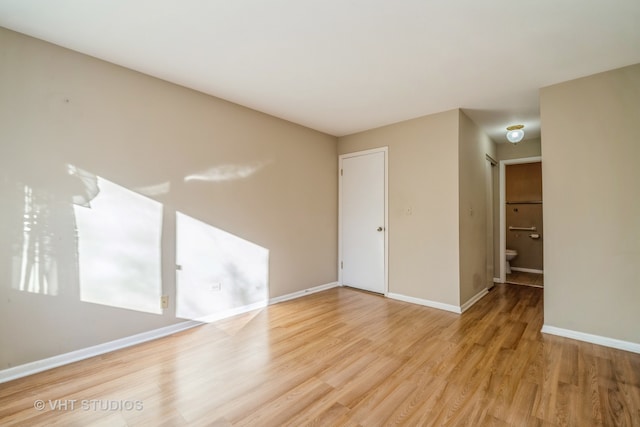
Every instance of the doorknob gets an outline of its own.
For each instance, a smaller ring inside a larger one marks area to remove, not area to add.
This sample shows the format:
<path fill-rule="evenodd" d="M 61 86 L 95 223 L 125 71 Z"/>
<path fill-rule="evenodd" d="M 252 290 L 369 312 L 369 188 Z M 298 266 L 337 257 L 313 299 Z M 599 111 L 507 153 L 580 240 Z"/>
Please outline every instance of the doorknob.
<path fill-rule="evenodd" d="M 383 227 L 378 227 L 377 230 L 379 232 L 383 231 Z"/>

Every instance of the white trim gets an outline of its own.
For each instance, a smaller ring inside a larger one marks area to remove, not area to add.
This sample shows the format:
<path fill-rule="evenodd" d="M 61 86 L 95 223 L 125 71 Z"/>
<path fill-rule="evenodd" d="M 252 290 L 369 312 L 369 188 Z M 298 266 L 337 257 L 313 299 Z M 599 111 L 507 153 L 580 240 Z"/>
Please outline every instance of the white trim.
<path fill-rule="evenodd" d="M 636 343 L 627 341 L 580 332 L 551 326 L 545 324 L 542 328 L 541 332 L 586 342 L 627 351 L 636 353 L 640 353 L 640 343 Z"/>
<path fill-rule="evenodd" d="M 541 162 L 543 157 L 539 156 L 536 156 L 534 157 L 521 158 L 515 159 L 501 160 L 499 163 L 499 170 L 500 210 L 499 214 L 500 224 L 499 230 L 500 236 L 500 249 L 499 276 L 501 283 L 505 283 L 506 277 L 505 265 L 506 237 L 505 231 L 506 225 L 506 217 L 505 213 L 506 209 L 506 196 L 505 169 L 505 165 Z"/>
<path fill-rule="evenodd" d="M 385 226 L 384 257 L 384 283 L 385 281 L 384 295 L 387 296 L 389 292 L 389 271 L 388 267 L 389 263 L 389 252 L 388 248 L 389 244 L 389 205 L 388 177 L 389 173 L 388 158 L 389 158 L 388 151 L 388 147 L 384 147 L 385 158 L 384 173 L 384 198 L 385 202 L 384 211 L 385 221 L 384 228 Z"/>
<path fill-rule="evenodd" d="M 267 301 L 260 301 L 258 302 L 243 306 L 226 310 L 222 312 L 209 315 L 194 319 L 195 320 L 202 323 L 210 323 L 237 315 L 242 314 L 258 309 L 266 307 L 270 303 Z"/>
<path fill-rule="evenodd" d="M 0 383 L 6 382 L 54 368 L 100 355 L 170 335 L 201 325 L 201 322 L 193 321 L 187 321 L 175 324 L 130 336 L 104 343 L 40 360 L 32 362 L 6 369 L 0 371 Z"/>
<path fill-rule="evenodd" d="M 338 281 L 321 285 L 271 299 L 232 309 L 223 312 L 193 320 L 183 322 L 145 332 L 63 354 L 13 367 L 0 371 L 0 383 L 6 382 L 23 377 L 72 363 L 118 350 L 177 333 L 200 325 L 265 307 L 272 304 L 304 296 L 339 286 Z"/>
<path fill-rule="evenodd" d="M 511 266 L 511 270 L 516 271 L 532 273 L 540 274 L 544 274 L 543 270 L 535 269 L 523 268 L 519 267 L 515 267 Z"/>
<path fill-rule="evenodd" d="M 463 313 L 470 308 L 477 302 L 482 298 L 488 294 L 488 290 L 485 288 L 478 293 L 461 306 L 461 313 Z"/>
<path fill-rule="evenodd" d="M 503 283 L 499 277 L 494 277 L 493 280 L 494 283 Z"/>
<path fill-rule="evenodd" d="M 504 283 L 511 286 L 524 286 L 538 288 L 544 288 L 544 286 L 543 285 L 539 285 L 533 284 L 524 283 L 510 282 L 508 281 Z"/>
<path fill-rule="evenodd" d="M 346 153 L 339 155 L 339 158 L 345 158 L 356 157 L 365 155 L 372 154 L 384 151 L 385 153 L 389 151 L 387 146 L 383 146 L 383 147 L 374 148 L 355 152 Z"/>
<path fill-rule="evenodd" d="M 424 299 L 417 298 L 391 292 L 387 294 L 388 299 L 389 298 L 401 301 L 420 305 L 447 311 L 459 314 L 463 313 L 462 312 L 461 308 L 458 306 L 443 303 Z"/>
<path fill-rule="evenodd" d="M 485 239 L 486 237 L 485 248 L 486 252 L 485 257 L 485 274 L 493 279 L 495 275 L 495 265 L 496 261 L 495 250 L 495 220 L 494 222 L 495 212 L 494 179 L 497 162 L 487 154 L 485 152 L 485 188 L 486 192 L 485 196 L 486 208 L 485 231 Z M 488 289 L 494 286 L 492 279 L 487 285 Z"/>
<path fill-rule="evenodd" d="M 343 169 L 343 159 L 382 152 L 384 153 L 384 246 L 384 296 L 388 295 L 389 291 L 389 271 L 388 267 L 389 263 L 389 252 L 388 248 L 389 242 L 389 218 L 388 177 L 389 173 L 388 160 L 388 146 L 355 152 L 342 154 L 338 157 L 339 163 L 338 168 L 339 190 L 338 223 L 338 263 L 337 267 L 338 271 L 338 283 L 340 287 L 343 284 L 341 263 L 342 263 L 342 178 L 341 170 Z"/>
<path fill-rule="evenodd" d="M 325 284 L 288 294 L 272 298 L 269 301 L 269 305 L 275 304 L 286 301 L 302 297 L 308 295 L 340 286 L 339 282 L 330 282 L 332 283 Z"/>

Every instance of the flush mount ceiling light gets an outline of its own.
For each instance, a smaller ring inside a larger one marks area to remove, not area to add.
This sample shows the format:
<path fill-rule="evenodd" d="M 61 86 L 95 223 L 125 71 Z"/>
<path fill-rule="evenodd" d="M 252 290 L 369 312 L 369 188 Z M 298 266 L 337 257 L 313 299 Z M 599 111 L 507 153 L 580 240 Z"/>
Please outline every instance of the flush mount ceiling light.
<path fill-rule="evenodd" d="M 507 132 L 506 136 L 509 142 L 516 144 L 522 140 L 524 136 L 524 130 L 523 132 L 524 125 L 513 125 L 506 128 Z"/>

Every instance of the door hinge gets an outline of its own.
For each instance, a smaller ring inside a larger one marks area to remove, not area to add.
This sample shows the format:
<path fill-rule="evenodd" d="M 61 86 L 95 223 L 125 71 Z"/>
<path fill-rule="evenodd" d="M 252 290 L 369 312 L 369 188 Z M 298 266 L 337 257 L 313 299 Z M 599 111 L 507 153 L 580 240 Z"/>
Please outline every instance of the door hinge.
<path fill-rule="evenodd" d="M 340 175 L 343 176 L 343 169 L 340 170 Z"/>
<path fill-rule="evenodd" d="M 340 267 L 342 270 L 343 268 L 343 263 L 341 260 Z"/>

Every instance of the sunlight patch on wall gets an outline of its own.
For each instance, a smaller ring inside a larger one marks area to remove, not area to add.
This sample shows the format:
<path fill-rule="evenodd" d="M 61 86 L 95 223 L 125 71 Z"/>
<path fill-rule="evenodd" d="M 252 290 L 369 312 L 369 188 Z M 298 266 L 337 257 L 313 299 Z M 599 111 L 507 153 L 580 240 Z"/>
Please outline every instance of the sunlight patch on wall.
<path fill-rule="evenodd" d="M 160 301 L 161 293 L 161 244 L 162 204 L 113 183 L 101 177 L 97 177 L 99 192 L 91 202 L 90 207 L 74 206 L 77 225 L 80 286 L 80 300 L 87 302 L 152 313 L 161 313 Z"/>
<path fill-rule="evenodd" d="M 205 170 L 189 175 L 184 178 L 184 182 L 194 181 L 215 182 L 223 182 L 244 179 L 253 175 L 266 166 L 271 161 L 260 161 L 247 164 L 242 164 L 238 165 L 230 164 L 215 166 Z"/>
<path fill-rule="evenodd" d="M 268 300 L 268 273 L 269 251 L 265 248 L 188 216 L 179 212 L 176 215 L 176 262 L 178 266 L 176 281 L 177 290 L 176 305 L 176 317 L 202 321 L 212 321 L 232 314 L 239 308 L 250 306 L 256 308 L 266 305 Z"/>
<path fill-rule="evenodd" d="M 168 181 L 158 184 L 134 188 L 134 191 L 150 197 L 158 196 L 167 194 L 170 192 L 171 186 L 170 182 Z"/>
<path fill-rule="evenodd" d="M 58 261 L 56 257 L 55 236 L 51 229 L 51 212 L 46 200 L 46 192 L 44 197 L 27 185 L 22 187 L 24 191 L 22 207 L 21 238 L 15 238 L 14 247 L 12 283 L 14 289 L 34 293 L 40 293 L 54 296 L 58 294 L 58 282 L 57 271 Z"/>

